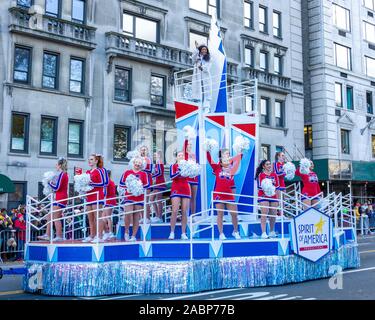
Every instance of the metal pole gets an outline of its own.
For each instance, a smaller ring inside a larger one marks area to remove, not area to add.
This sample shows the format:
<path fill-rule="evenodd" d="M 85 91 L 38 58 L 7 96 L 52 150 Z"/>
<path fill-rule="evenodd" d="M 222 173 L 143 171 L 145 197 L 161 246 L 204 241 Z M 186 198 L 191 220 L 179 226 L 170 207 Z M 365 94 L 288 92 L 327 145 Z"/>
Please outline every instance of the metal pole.
<path fill-rule="evenodd" d="M 143 240 L 145 243 L 146 239 L 145 229 L 146 219 L 147 209 L 148 203 L 147 190 L 145 190 L 144 193 L 145 204 L 143 208 L 143 226 L 142 230 L 143 236 Z M 134 228 L 134 221 L 133 223 L 133 230 Z"/>
<path fill-rule="evenodd" d="M 99 228 L 99 194 L 100 193 L 96 192 L 97 203 L 96 208 L 96 241 L 97 245 L 99 241 L 99 234 L 98 236 Z"/>
<path fill-rule="evenodd" d="M 192 216 L 188 217 L 190 218 L 190 260 L 193 260 L 193 241 L 192 243 L 193 237 L 193 218 Z"/>
<path fill-rule="evenodd" d="M 282 240 L 284 237 L 284 222 L 283 205 L 283 193 L 284 192 L 280 191 L 280 202 L 281 206 L 280 204 L 281 211 L 280 209 L 281 215 L 281 228 Z"/>
<path fill-rule="evenodd" d="M 53 198 L 54 200 L 53 194 L 51 194 L 50 205 L 50 222 L 49 220 L 50 224 L 50 242 L 52 245 L 53 231 L 54 222 L 53 215 Z"/>

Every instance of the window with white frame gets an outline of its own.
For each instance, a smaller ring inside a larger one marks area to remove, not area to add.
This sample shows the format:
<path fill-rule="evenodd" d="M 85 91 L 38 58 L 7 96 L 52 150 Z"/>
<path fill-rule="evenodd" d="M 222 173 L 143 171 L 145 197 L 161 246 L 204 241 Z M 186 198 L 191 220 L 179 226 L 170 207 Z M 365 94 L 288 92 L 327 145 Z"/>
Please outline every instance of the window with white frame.
<path fill-rule="evenodd" d="M 249 47 L 245 47 L 245 64 L 252 67 L 254 66 L 254 48 Z"/>
<path fill-rule="evenodd" d="M 261 51 L 260 54 L 260 69 L 264 71 L 268 71 L 268 53 L 266 52 Z"/>
<path fill-rule="evenodd" d="M 217 10 L 217 1 L 219 0 L 189 0 L 189 8 L 195 10 L 211 15 L 215 15 L 219 16 Z"/>
<path fill-rule="evenodd" d="M 267 18 L 267 8 L 262 6 L 259 6 L 259 12 L 258 10 L 259 16 L 259 31 L 265 33 L 269 32 L 268 31 Z"/>
<path fill-rule="evenodd" d="M 350 32 L 350 11 L 347 9 L 336 4 L 333 4 L 333 22 L 336 27 L 341 30 L 348 32 Z"/>
<path fill-rule="evenodd" d="M 274 73 L 281 75 L 282 73 L 282 57 L 277 55 L 275 55 L 274 58 Z"/>
<path fill-rule="evenodd" d="M 260 102 L 261 112 L 261 124 L 268 125 L 269 125 L 269 99 L 267 98 L 261 98 Z"/>
<path fill-rule="evenodd" d="M 350 154 L 350 132 L 349 130 L 341 129 L 341 152 L 344 154 Z"/>
<path fill-rule="evenodd" d="M 147 19 L 136 16 L 129 13 L 123 13 L 123 29 L 124 33 L 130 36 L 140 39 L 152 42 L 159 43 L 159 29 L 157 21 Z"/>
<path fill-rule="evenodd" d="M 284 102 L 282 101 L 275 101 L 275 113 L 276 127 L 278 127 L 282 128 L 285 126 L 284 121 Z"/>
<path fill-rule="evenodd" d="M 375 77 L 375 59 L 365 56 L 365 67 L 366 75 L 370 77 Z"/>
<path fill-rule="evenodd" d="M 366 8 L 371 10 L 375 10 L 375 0 L 363 0 L 363 4 Z"/>
<path fill-rule="evenodd" d="M 335 64 L 337 66 L 344 69 L 351 70 L 351 48 L 335 43 L 334 44 Z"/>
<path fill-rule="evenodd" d="M 364 21 L 364 39 L 369 42 L 375 43 L 375 25 L 372 24 L 368 22 Z"/>
<path fill-rule="evenodd" d="M 253 29 L 254 25 L 253 26 L 254 16 L 253 7 L 253 3 L 254 2 L 245 0 L 244 3 L 244 26 L 249 28 Z"/>
<path fill-rule="evenodd" d="M 282 36 L 281 13 L 276 11 L 275 11 L 273 13 L 273 35 L 276 37 L 281 38 Z"/>
<path fill-rule="evenodd" d="M 343 107 L 343 91 L 342 84 L 340 83 L 335 83 L 335 103 L 337 107 Z"/>

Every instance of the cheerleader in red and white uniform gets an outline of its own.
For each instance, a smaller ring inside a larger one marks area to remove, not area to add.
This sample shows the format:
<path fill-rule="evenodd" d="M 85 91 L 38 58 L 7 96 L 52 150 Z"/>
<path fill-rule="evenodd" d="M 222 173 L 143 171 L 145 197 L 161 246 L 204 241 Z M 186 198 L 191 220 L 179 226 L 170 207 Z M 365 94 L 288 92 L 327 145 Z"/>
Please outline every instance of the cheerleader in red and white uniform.
<path fill-rule="evenodd" d="M 295 174 L 300 177 L 303 183 L 302 193 L 302 197 L 301 199 L 307 208 L 313 206 L 314 206 L 319 202 L 320 198 L 322 195 L 317 174 L 313 172 L 314 166 L 314 162 L 310 161 L 311 165 L 310 166 L 310 170 L 309 174 L 305 174 L 301 173 L 300 168 L 297 169 Z"/>
<path fill-rule="evenodd" d="M 285 163 L 285 156 L 284 152 L 276 152 L 275 157 L 275 161 L 273 165 L 273 170 L 276 174 L 278 176 L 279 182 L 278 195 L 280 191 L 284 191 L 286 190 L 285 181 L 285 176 L 286 174 L 283 167 Z"/>
<path fill-rule="evenodd" d="M 188 180 L 191 190 L 191 192 L 190 211 L 192 215 L 196 213 L 196 198 L 198 187 L 199 180 L 198 179 L 198 175 L 197 177 L 191 178 L 189 176 Z M 196 161 L 196 157 L 194 153 L 192 151 L 192 146 L 193 146 L 192 142 L 187 139 L 185 139 L 184 146 L 185 158 L 189 160 L 193 160 Z"/>
<path fill-rule="evenodd" d="M 53 189 L 54 193 L 53 211 L 52 218 L 54 221 L 56 232 L 56 236 L 52 241 L 63 241 L 62 226 L 61 220 L 56 220 L 61 218 L 63 209 L 67 206 L 68 191 L 69 179 L 67 171 L 68 169 L 67 164 L 67 160 L 64 158 L 60 158 L 56 164 L 56 169 L 58 174 L 53 180 L 48 183 L 51 188 Z M 51 223 L 47 224 L 46 234 L 37 238 L 43 240 L 49 240 L 51 233 Z M 51 220 L 50 213 L 47 217 L 49 223 Z"/>
<path fill-rule="evenodd" d="M 132 169 L 124 172 L 121 178 L 119 186 L 126 190 L 124 199 L 122 203 L 124 206 L 125 215 L 124 218 L 125 228 L 125 232 L 124 236 L 126 241 L 136 241 L 136 235 L 138 231 L 139 227 L 139 222 L 142 211 L 143 213 L 144 200 L 145 202 L 144 192 L 140 195 L 136 196 L 132 195 L 126 188 L 126 179 L 131 175 L 133 175 L 141 181 L 145 190 L 150 187 L 150 181 L 147 174 L 142 170 L 143 166 L 143 157 L 136 157 L 132 159 Z M 133 236 L 129 237 L 129 231 L 131 222 L 131 218 L 133 222 L 132 235 Z"/>
<path fill-rule="evenodd" d="M 103 215 L 103 217 L 107 217 L 108 218 L 104 220 L 104 231 L 103 240 L 106 240 L 115 238 L 115 236 L 112 231 L 112 217 L 113 209 L 116 205 L 117 207 L 116 190 L 116 186 L 114 182 L 111 178 L 111 171 L 107 169 L 108 179 L 108 185 L 105 189 L 105 207 Z"/>
<path fill-rule="evenodd" d="M 213 193 L 215 207 L 218 209 L 217 214 L 217 224 L 220 235 L 220 240 L 225 240 L 226 238 L 223 232 L 223 222 L 224 210 L 228 210 L 232 217 L 232 222 L 234 230 L 232 234 L 235 239 L 241 239 L 238 229 L 238 224 L 237 205 L 233 203 L 236 201 L 234 196 L 236 185 L 235 187 L 234 177 L 242 160 L 242 152 L 232 158 L 230 157 L 230 153 L 228 149 L 223 149 L 219 151 L 219 163 L 213 163 L 213 161 L 210 152 L 207 151 L 207 159 L 213 170 L 213 174 L 216 176 L 214 194 Z"/>
<path fill-rule="evenodd" d="M 149 152 L 147 146 L 141 146 L 139 150 L 140 154 L 140 155 L 145 163 L 145 167 L 142 171 L 146 173 L 150 182 L 150 184 L 147 190 L 147 195 L 145 201 L 147 206 L 146 209 L 146 222 L 144 223 L 150 223 L 150 219 L 151 207 L 149 203 L 150 203 L 150 196 L 152 189 L 152 180 L 153 166 L 152 159 L 148 156 Z"/>
<path fill-rule="evenodd" d="M 170 177 L 172 181 L 171 192 L 170 196 L 172 204 L 172 214 L 170 222 L 171 222 L 171 231 L 168 239 L 173 240 L 175 237 L 175 227 L 177 219 L 177 214 L 181 205 L 181 213 L 182 217 L 181 222 L 182 231 L 181 238 L 183 240 L 187 240 L 188 238 L 186 234 L 187 219 L 187 215 L 189 208 L 191 196 L 191 191 L 188 177 L 182 177 L 180 174 L 179 164 L 182 160 L 186 160 L 184 151 L 179 151 L 176 156 L 176 163 L 170 166 Z"/>
<path fill-rule="evenodd" d="M 155 217 L 151 218 L 151 222 L 156 223 L 162 223 L 162 203 L 161 201 L 163 193 L 166 189 L 165 179 L 164 174 L 164 165 L 161 161 L 160 151 L 154 153 L 154 159 L 155 163 L 152 178 L 154 179 L 154 183 L 152 188 L 152 192 L 150 196 L 150 200 L 153 206 L 155 213 Z"/>
<path fill-rule="evenodd" d="M 279 188 L 279 180 L 277 174 L 274 172 L 272 172 L 272 166 L 270 160 L 262 160 L 256 171 L 255 179 L 257 180 L 258 192 L 258 203 L 262 204 L 261 213 L 261 227 L 262 233 L 261 238 L 266 239 L 270 237 L 274 238 L 277 236 L 274 230 L 276 219 L 278 200 L 277 193 L 271 196 L 267 196 L 264 192 L 262 188 L 262 182 L 265 178 L 272 180 L 273 185 L 275 186 L 276 190 Z M 270 232 L 269 237 L 266 232 L 266 228 L 267 214 L 270 218 Z"/>
<path fill-rule="evenodd" d="M 88 164 L 91 169 L 85 172 L 90 175 L 90 184 L 93 188 L 91 191 L 87 192 L 86 201 L 87 201 L 86 205 L 88 216 L 90 232 L 89 236 L 84 239 L 83 242 L 94 242 L 98 241 L 100 242 L 104 241 L 102 238 L 103 223 L 104 224 L 102 219 L 100 219 L 99 224 L 99 230 L 97 230 L 97 219 L 96 214 L 98 209 L 101 215 L 101 210 L 104 204 L 104 191 L 106 180 L 102 169 L 104 165 L 103 162 L 103 157 L 99 154 L 91 154 L 88 160 Z"/>

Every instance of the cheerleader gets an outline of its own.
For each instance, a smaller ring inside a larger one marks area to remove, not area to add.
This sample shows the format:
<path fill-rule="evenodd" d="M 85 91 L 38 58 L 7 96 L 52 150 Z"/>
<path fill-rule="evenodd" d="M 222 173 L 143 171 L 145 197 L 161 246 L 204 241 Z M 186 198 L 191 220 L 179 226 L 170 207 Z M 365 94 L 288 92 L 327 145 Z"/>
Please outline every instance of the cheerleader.
<path fill-rule="evenodd" d="M 138 231 L 139 227 L 139 222 L 142 209 L 144 205 L 144 192 L 140 195 L 136 196 L 132 195 L 126 188 L 126 179 L 131 175 L 133 175 L 141 181 L 144 189 L 149 188 L 151 182 L 150 181 L 147 174 L 143 170 L 143 158 L 138 156 L 132 159 L 132 169 L 124 172 L 121 178 L 119 186 L 122 188 L 126 189 L 125 196 L 123 202 L 125 214 L 124 219 L 125 229 L 125 233 L 124 237 L 126 241 L 136 241 L 136 235 Z M 129 232 L 131 220 L 132 218 L 133 224 L 132 235 L 133 236 L 129 237 Z"/>
<path fill-rule="evenodd" d="M 56 164 L 56 169 L 58 174 L 53 180 L 48 183 L 53 190 L 55 195 L 54 194 L 53 210 L 52 219 L 55 220 L 54 224 L 56 232 L 56 236 L 53 241 L 63 241 L 62 224 L 61 220 L 63 209 L 67 206 L 68 191 L 69 179 L 67 171 L 68 169 L 67 165 L 67 160 L 64 158 L 59 158 Z M 43 240 L 50 240 L 51 230 L 51 223 L 47 224 L 46 234 L 38 237 L 38 239 Z M 50 213 L 47 217 L 49 223 L 51 220 Z"/>
<path fill-rule="evenodd" d="M 279 184 L 278 193 L 280 193 L 280 191 L 284 191 L 286 190 L 285 181 L 285 173 L 283 167 L 285 163 L 285 156 L 284 152 L 276 152 L 275 157 L 275 161 L 273 166 L 273 170 L 276 174 L 277 175 L 279 180 Z"/>
<path fill-rule="evenodd" d="M 179 164 L 182 160 L 186 160 L 184 151 L 179 151 L 176 156 L 176 163 L 170 166 L 170 177 L 172 181 L 171 192 L 170 196 L 172 204 L 171 227 L 171 231 L 168 239 L 172 240 L 175 239 L 175 227 L 177 218 L 177 214 L 181 205 L 181 213 L 182 217 L 181 222 L 182 231 L 181 238 L 183 240 L 187 240 L 188 238 L 186 234 L 187 218 L 187 214 L 189 207 L 191 196 L 191 191 L 188 177 L 182 177 L 180 174 Z"/>
<path fill-rule="evenodd" d="M 151 207 L 149 203 L 150 201 L 150 195 L 151 191 L 152 179 L 153 166 L 152 159 L 148 156 L 149 152 L 147 146 L 146 147 L 145 145 L 140 147 L 139 151 L 142 158 L 146 165 L 142 171 L 146 173 L 148 177 L 148 181 L 150 181 L 150 184 L 147 190 L 147 195 L 145 201 L 147 206 L 146 209 L 146 219 L 145 223 L 150 223 L 150 219 Z"/>
<path fill-rule="evenodd" d="M 159 223 L 163 222 L 162 217 L 162 203 L 161 201 L 163 193 L 166 189 L 164 173 L 164 165 L 161 161 L 160 151 L 154 153 L 154 159 L 155 163 L 152 177 L 154 180 L 154 187 L 152 188 L 152 192 L 150 196 L 150 200 L 152 204 L 154 209 L 155 215 L 150 221 L 154 223 Z"/>
<path fill-rule="evenodd" d="M 313 171 L 314 167 L 314 163 L 311 160 L 310 163 L 309 173 L 307 174 L 302 174 L 299 167 L 296 171 L 296 175 L 300 177 L 303 183 L 302 194 L 301 200 L 305 204 L 306 208 L 313 206 L 314 206 L 319 202 L 321 194 L 321 191 L 317 174 Z"/>
<path fill-rule="evenodd" d="M 106 179 L 101 169 L 103 168 L 103 159 L 102 155 L 98 154 L 91 154 L 88 160 L 88 164 L 91 169 L 85 172 L 90 175 L 90 184 L 93 188 L 91 191 L 87 192 L 86 201 L 87 201 L 86 205 L 88 216 L 90 232 L 89 236 L 84 239 L 83 242 L 95 242 L 97 241 L 102 242 L 105 240 L 102 239 L 103 223 L 102 219 L 99 220 L 99 230 L 97 230 L 97 220 L 96 213 L 98 209 L 101 215 L 101 210 L 104 204 L 104 190 Z"/>
<path fill-rule="evenodd" d="M 104 221 L 104 231 L 103 240 L 106 240 L 115 238 L 115 236 L 112 231 L 113 226 L 112 225 L 112 217 L 113 209 L 116 205 L 117 207 L 116 192 L 116 186 L 114 182 L 111 178 L 111 171 L 107 169 L 108 179 L 108 185 L 105 189 L 105 207 L 103 215 L 106 219 Z"/>
<path fill-rule="evenodd" d="M 277 236 L 274 230 L 276 219 L 278 200 L 276 192 L 271 196 L 266 195 L 262 188 L 262 181 L 267 178 L 271 180 L 276 189 L 279 188 L 279 180 L 277 174 L 274 172 L 272 172 L 272 166 L 270 161 L 266 160 L 262 160 L 256 171 L 255 180 L 257 180 L 258 192 L 258 203 L 262 204 L 261 213 L 261 227 L 262 233 L 261 238 L 266 239 L 270 237 L 273 238 L 277 237 Z M 266 232 L 266 227 L 267 215 L 270 216 L 270 232 L 269 237 Z"/>
<path fill-rule="evenodd" d="M 193 216 L 196 212 L 196 198 L 198 187 L 198 176 L 194 178 L 188 178 L 188 180 L 191 190 L 190 211 Z M 197 161 L 195 155 L 192 151 L 192 143 L 186 139 L 185 140 L 184 145 L 185 159 Z"/>
<path fill-rule="evenodd" d="M 238 230 L 238 226 L 237 205 L 233 203 L 236 201 L 234 195 L 235 191 L 234 175 L 236 174 L 242 158 L 242 152 L 232 158 L 230 157 L 230 153 L 228 149 L 223 149 L 219 151 L 219 163 L 214 164 L 210 152 L 207 150 L 207 159 L 213 170 L 213 173 L 216 177 L 213 199 L 217 210 L 217 224 L 220 235 L 219 236 L 219 240 L 225 240 L 226 238 L 223 232 L 223 220 L 224 210 L 228 210 L 232 216 L 233 232 L 232 234 L 235 239 L 241 239 Z M 219 202 L 214 201 L 224 201 L 226 203 Z"/>

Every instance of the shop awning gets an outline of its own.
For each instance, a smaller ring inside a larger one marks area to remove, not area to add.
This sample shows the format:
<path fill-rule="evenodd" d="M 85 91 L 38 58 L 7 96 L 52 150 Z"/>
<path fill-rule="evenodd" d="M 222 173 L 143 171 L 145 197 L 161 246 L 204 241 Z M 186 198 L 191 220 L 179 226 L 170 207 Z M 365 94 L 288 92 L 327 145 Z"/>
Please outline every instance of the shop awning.
<path fill-rule="evenodd" d="M 7 176 L 0 174 L 0 193 L 11 193 L 15 192 L 15 187 L 13 183 Z"/>

